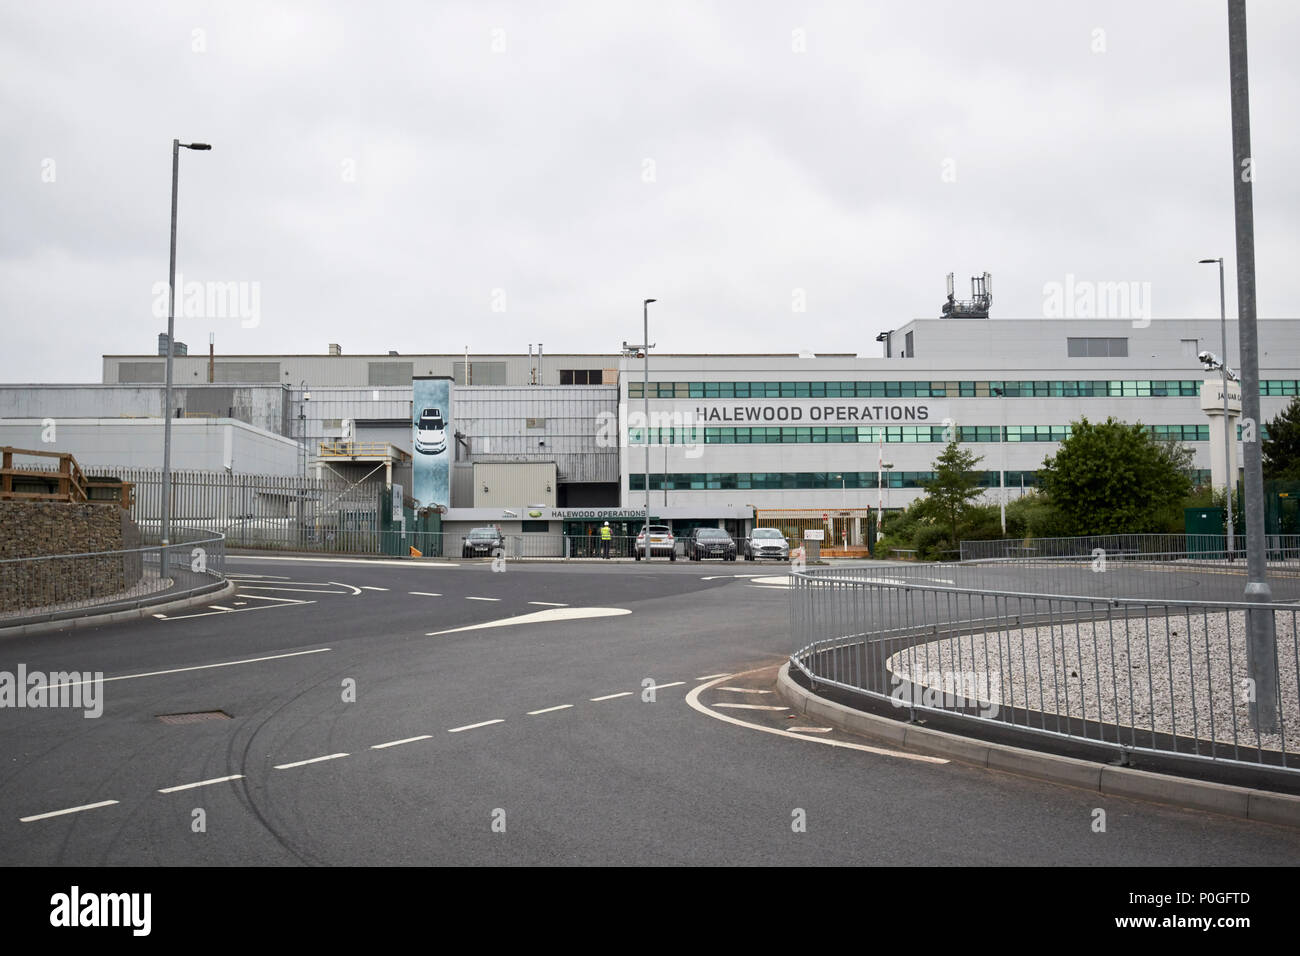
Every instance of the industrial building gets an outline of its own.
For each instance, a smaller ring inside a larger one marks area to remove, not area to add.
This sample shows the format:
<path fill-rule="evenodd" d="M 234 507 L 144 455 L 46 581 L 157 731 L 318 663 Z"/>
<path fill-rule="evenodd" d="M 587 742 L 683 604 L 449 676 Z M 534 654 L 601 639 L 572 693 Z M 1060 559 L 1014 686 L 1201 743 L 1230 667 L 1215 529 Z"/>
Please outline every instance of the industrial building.
<path fill-rule="evenodd" d="M 1218 320 L 967 319 L 916 319 L 878 335 L 885 356 L 865 358 L 850 354 L 650 354 L 648 374 L 642 356 L 615 353 L 456 355 L 345 355 L 337 344 L 321 355 L 175 355 L 173 415 L 179 424 L 173 467 L 318 474 L 411 487 L 413 377 L 444 376 L 451 380 L 452 480 L 442 522 L 451 530 L 491 521 L 509 532 L 579 533 L 608 519 L 632 534 L 644 519 L 648 486 L 651 517 L 680 528 L 713 523 L 744 534 L 760 511 L 802 511 L 853 518 L 835 532 L 851 543 L 864 533 L 859 518 L 879 508 L 900 509 L 918 496 L 947 437 L 956 436 L 981 458 L 981 480 L 993 496 L 1014 497 L 1035 486 L 1038 467 L 1080 417 L 1139 422 L 1194 449 L 1198 482 L 1224 484 L 1226 469 L 1211 457 L 1216 409 L 1202 406 L 1202 385 L 1218 389 L 1219 374 L 1204 371 L 1197 353 L 1220 348 Z M 165 358 L 155 355 L 105 355 L 101 385 L 0 386 L 0 444 L 30 446 L 48 418 L 60 423 L 54 449 L 72 451 L 83 464 L 105 467 L 161 461 L 160 425 Z M 1259 321 L 1262 412 L 1265 422 L 1281 412 L 1300 384 L 1300 320 Z M 1228 322 L 1229 364 L 1235 364 L 1236 322 Z"/>

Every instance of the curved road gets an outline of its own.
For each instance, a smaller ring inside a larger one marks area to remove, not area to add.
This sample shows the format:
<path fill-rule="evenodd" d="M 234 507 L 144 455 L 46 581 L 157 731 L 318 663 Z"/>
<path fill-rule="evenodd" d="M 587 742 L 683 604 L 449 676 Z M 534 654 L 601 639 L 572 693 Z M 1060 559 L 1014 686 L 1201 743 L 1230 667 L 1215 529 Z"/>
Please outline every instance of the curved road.
<path fill-rule="evenodd" d="M 486 561 L 454 564 L 231 556 L 228 567 L 242 582 L 236 597 L 160 619 L 0 641 L 0 670 L 104 672 L 104 710 L 96 720 L 70 709 L 0 708 L 0 858 L 10 865 L 547 864 L 551 863 L 1188 865 L 1291 864 L 1300 856 L 1299 832 L 1110 797 L 890 750 L 789 716 L 771 689 L 776 668 L 789 651 L 787 591 L 758 577 L 785 573 L 742 563 L 512 564 L 497 574 Z M 214 711 L 229 716 L 168 724 L 158 716 Z M 1094 809 L 1106 810 L 1106 833 L 1093 832 Z M 479 626 L 527 616 L 517 624 Z"/>

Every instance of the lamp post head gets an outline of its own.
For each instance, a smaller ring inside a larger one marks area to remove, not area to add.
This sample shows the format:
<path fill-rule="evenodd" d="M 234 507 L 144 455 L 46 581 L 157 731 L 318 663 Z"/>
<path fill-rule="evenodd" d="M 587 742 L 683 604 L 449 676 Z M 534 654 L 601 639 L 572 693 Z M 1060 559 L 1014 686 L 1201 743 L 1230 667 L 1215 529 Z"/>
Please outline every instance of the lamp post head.
<path fill-rule="evenodd" d="M 201 151 L 211 150 L 212 148 L 211 144 L 199 143 L 192 143 L 188 144 L 179 144 L 184 148 Z"/>
<path fill-rule="evenodd" d="M 656 299 L 650 298 L 652 299 L 647 299 L 643 301 L 643 305 L 647 305 L 651 303 L 653 303 L 657 301 Z"/>
<path fill-rule="evenodd" d="M 1198 260 L 1198 264 L 1222 264 L 1224 260 L 1220 257 L 1218 258 L 1205 258 Z"/>

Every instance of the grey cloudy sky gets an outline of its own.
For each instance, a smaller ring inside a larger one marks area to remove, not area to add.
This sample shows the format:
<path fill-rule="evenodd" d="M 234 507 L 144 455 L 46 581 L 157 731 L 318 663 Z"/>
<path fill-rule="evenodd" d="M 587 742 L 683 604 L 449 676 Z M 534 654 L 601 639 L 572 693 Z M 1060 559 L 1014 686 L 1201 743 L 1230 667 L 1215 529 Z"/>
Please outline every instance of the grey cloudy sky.
<path fill-rule="evenodd" d="M 323 352 L 330 341 L 356 352 L 478 351 L 607 351 L 640 337 L 640 300 L 654 296 L 651 337 L 662 351 L 843 351 L 877 356 L 876 332 L 939 310 L 949 270 L 964 293 L 972 273 L 993 272 L 995 317 L 1042 317 L 1045 282 L 1148 282 L 1154 317 L 1218 317 L 1216 276 L 1195 259 L 1234 251 L 1226 15 L 1224 0 L 1130 2 L 628 3 L 8 3 L 0 10 L 0 381 L 99 381 L 101 353 L 151 353 L 166 319 L 155 317 L 155 284 L 166 281 L 171 138 L 212 142 L 212 153 L 181 152 L 179 271 L 186 281 L 256 283 L 258 316 L 180 317 L 176 336 L 201 352 L 214 331 L 218 353 Z M 1300 259 L 1297 104 L 1300 5 L 1288 0 L 1248 3 L 1260 316 L 1294 316 L 1293 265 Z"/>

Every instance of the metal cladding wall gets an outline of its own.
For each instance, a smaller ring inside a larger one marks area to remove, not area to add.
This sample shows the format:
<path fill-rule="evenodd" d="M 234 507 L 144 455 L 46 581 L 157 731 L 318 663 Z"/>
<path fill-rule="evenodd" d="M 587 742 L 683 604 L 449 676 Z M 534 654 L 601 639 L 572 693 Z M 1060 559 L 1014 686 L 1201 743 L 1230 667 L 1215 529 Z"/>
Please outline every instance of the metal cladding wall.
<path fill-rule="evenodd" d="M 601 431 L 617 436 L 617 429 L 609 423 L 617 421 L 618 386 L 590 386 L 539 386 L 531 388 L 454 388 L 457 430 L 470 437 L 469 460 L 475 462 L 528 461 L 554 461 L 561 482 L 618 482 L 619 450 L 616 444 L 600 442 Z"/>
<path fill-rule="evenodd" d="M 144 418 L 161 416 L 165 390 L 162 385 L 44 385 L 0 386 L 0 418 L 51 418 L 58 420 L 70 418 Z M 288 390 L 278 385 L 245 385 L 199 384 L 177 381 L 173 391 L 173 407 L 180 410 L 180 418 L 231 418 L 279 434 L 285 434 L 289 400 Z"/>
<path fill-rule="evenodd" d="M 548 462 L 476 462 L 473 466 L 473 508 L 490 507 L 515 508 L 532 505 L 555 506 L 557 481 L 555 464 Z"/>

